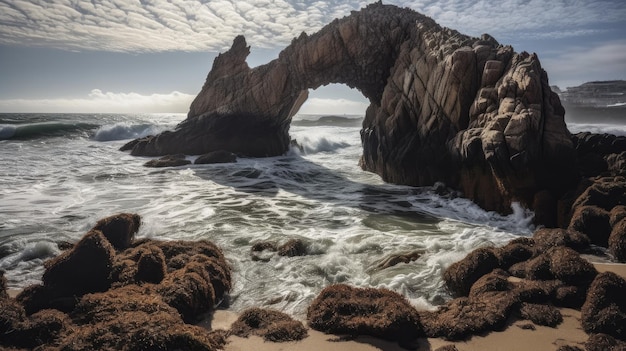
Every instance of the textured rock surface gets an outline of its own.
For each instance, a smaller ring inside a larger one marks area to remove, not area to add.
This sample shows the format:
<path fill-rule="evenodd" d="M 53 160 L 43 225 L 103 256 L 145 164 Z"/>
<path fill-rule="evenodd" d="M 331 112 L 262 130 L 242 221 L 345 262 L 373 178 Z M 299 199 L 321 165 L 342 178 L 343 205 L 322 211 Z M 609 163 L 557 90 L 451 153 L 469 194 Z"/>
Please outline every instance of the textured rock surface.
<path fill-rule="evenodd" d="M 217 150 L 225 150 L 245 156 L 269 156 L 282 154 L 289 148 L 290 138 L 288 132 L 292 117 L 307 98 L 308 90 L 330 83 L 342 83 L 359 90 L 370 101 L 361 132 L 363 151 L 360 163 L 363 168 L 380 174 L 385 181 L 413 185 L 432 185 L 439 180 L 460 191 L 487 209 L 508 212 L 512 201 L 519 201 L 529 207 L 533 206 L 536 193 L 542 192 L 544 198 L 559 198 L 564 191 L 574 186 L 578 178 L 572 141 L 563 119 L 564 112 L 557 95 L 550 90 L 547 77 L 535 55 L 514 52 L 513 47 L 500 45 L 489 35 L 472 38 L 438 25 L 432 19 L 410 10 L 377 3 L 331 23 L 313 35 L 302 34 L 268 64 L 251 69 L 245 61 L 250 49 L 242 35 L 236 38 L 231 49 L 217 57 L 201 91 L 191 105 L 188 117 L 173 131 L 131 142 L 125 148 L 135 155 L 202 154 Z"/>
<path fill-rule="evenodd" d="M 140 217 L 134 214 L 121 214 L 100 220 L 95 227 L 71 248 L 46 263 L 43 284 L 26 287 L 14 300 L 6 295 L 4 277 L 0 273 L 0 349 L 11 348 L 66 350 L 212 350 L 223 348 L 226 332 L 211 331 L 189 324 L 213 308 L 231 288 L 231 269 L 219 248 L 208 241 L 181 241 L 133 240 L 133 235 L 140 225 Z M 111 243 L 111 239 L 127 247 L 116 252 Z"/>

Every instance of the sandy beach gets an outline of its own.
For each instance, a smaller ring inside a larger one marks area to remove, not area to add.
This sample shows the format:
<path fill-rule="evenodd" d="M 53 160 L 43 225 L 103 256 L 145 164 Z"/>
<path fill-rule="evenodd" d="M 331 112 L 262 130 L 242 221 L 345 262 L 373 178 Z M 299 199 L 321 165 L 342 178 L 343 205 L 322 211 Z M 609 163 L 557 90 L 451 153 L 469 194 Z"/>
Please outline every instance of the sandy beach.
<path fill-rule="evenodd" d="M 435 350 L 446 345 L 454 345 L 458 351 L 517 351 L 540 350 L 556 350 L 563 345 L 577 346 L 584 350 L 584 342 L 588 340 L 588 335 L 583 331 L 580 320 L 580 311 L 567 308 L 560 308 L 563 318 L 563 322 L 555 328 L 536 325 L 530 321 L 518 320 L 510 322 L 505 330 L 497 332 L 492 332 L 482 336 L 474 336 L 468 340 L 451 342 L 438 338 L 419 339 L 416 350 L 423 351 Z M 365 336 L 347 340 L 337 336 L 322 333 L 309 328 L 309 336 L 302 341 L 278 343 L 264 341 L 261 337 L 253 336 L 246 338 L 229 336 L 225 351 L 242 351 L 246 350 L 267 351 L 283 351 L 290 350 L 313 351 L 372 351 L 376 350 L 391 351 L 406 350 L 396 343 Z M 231 324 L 237 319 L 237 314 L 230 311 L 218 310 L 213 314 L 210 326 L 203 325 L 212 329 L 229 329 Z M 599 272 L 611 271 L 626 278 L 626 264 L 600 263 L 593 263 Z"/>

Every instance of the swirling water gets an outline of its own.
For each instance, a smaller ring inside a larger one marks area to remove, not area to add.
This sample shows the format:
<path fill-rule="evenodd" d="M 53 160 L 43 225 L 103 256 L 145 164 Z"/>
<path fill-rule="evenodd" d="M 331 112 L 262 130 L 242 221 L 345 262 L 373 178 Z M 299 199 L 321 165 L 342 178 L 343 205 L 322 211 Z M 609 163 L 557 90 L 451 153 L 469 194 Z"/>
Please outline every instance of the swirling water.
<path fill-rule="evenodd" d="M 289 132 L 302 146 L 282 156 L 257 159 L 241 158 L 234 164 L 198 165 L 160 169 L 142 167 L 149 158 L 132 156 L 117 149 L 128 140 L 172 128 L 185 117 L 181 114 L 93 115 L 29 115 L 3 114 L 0 118 L 0 268 L 5 271 L 11 287 L 19 288 L 39 281 L 43 272 L 43 261 L 59 253 L 56 243 L 63 241 L 75 242 L 99 219 L 122 211 L 140 213 L 143 224 L 137 236 L 159 239 L 212 240 L 221 247 L 233 268 L 234 286 L 229 299 L 229 307 L 235 311 L 252 306 L 268 306 L 301 316 L 311 300 L 327 285 L 337 283 L 390 288 L 403 294 L 419 308 L 428 308 L 448 298 L 441 279 L 442 270 L 477 247 L 504 244 L 513 238 L 532 233 L 532 214 L 517 206 L 509 217 L 487 212 L 465 199 L 437 195 L 431 187 L 419 188 L 386 184 L 377 175 L 363 171 L 357 166 L 361 150 L 358 117 L 296 116 Z M 283 243 L 292 238 L 302 239 L 307 245 L 307 255 L 296 257 L 267 256 L 261 261 L 253 259 L 250 249 L 259 240 Z M 416 261 L 379 270 L 376 265 L 389 255 L 418 250 L 422 254 Z"/>

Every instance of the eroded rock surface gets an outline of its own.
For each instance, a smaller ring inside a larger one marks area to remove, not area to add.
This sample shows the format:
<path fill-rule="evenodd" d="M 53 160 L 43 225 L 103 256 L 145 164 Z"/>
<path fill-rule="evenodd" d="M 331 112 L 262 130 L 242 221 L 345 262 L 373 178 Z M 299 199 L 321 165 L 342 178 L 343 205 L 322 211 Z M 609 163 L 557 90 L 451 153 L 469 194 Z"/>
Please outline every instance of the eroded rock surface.
<path fill-rule="evenodd" d="M 431 185 L 438 181 L 461 191 L 486 209 L 508 212 L 512 201 L 518 201 L 530 208 L 549 199 L 557 199 L 578 180 L 573 144 L 563 119 L 564 112 L 557 95 L 550 90 L 547 76 L 535 54 L 515 53 L 512 47 L 501 45 L 488 35 L 472 38 L 438 25 L 431 19 L 411 10 L 377 3 L 331 23 L 313 35 L 302 34 L 280 53 L 279 57 L 265 65 L 252 68 L 245 62 L 250 50 L 243 36 L 236 37 L 231 48 L 217 57 L 201 91 L 191 105 L 188 117 L 175 130 L 134 141 L 125 146 L 133 155 L 202 154 L 222 150 L 245 156 L 273 156 L 285 153 L 290 145 L 289 128 L 291 119 L 306 99 L 309 90 L 331 83 L 342 83 L 359 90 L 370 101 L 361 132 L 363 151 L 360 163 L 364 169 L 380 174 L 387 182 L 414 185 Z M 539 192 L 541 196 L 539 203 L 535 197 Z"/>

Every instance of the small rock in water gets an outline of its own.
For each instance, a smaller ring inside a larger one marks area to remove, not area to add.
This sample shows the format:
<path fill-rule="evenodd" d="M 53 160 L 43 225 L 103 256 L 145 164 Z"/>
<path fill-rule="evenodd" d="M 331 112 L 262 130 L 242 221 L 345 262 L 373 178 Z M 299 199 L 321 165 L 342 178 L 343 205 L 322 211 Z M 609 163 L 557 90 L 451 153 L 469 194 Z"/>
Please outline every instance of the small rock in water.
<path fill-rule="evenodd" d="M 191 164 L 191 161 L 187 160 L 183 154 L 177 154 L 175 155 L 170 155 L 164 156 L 158 159 L 151 160 L 145 163 L 144 166 L 147 167 L 159 168 L 162 167 L 174 167 Z"/>
<path fill-rule="evenodd" d="M 223 150 L 218 150 L 202 155 L 195 160 L 194 164 L 206 164 L 227 163 L 235 163 L 238 157 L 234 153 Z"/>

